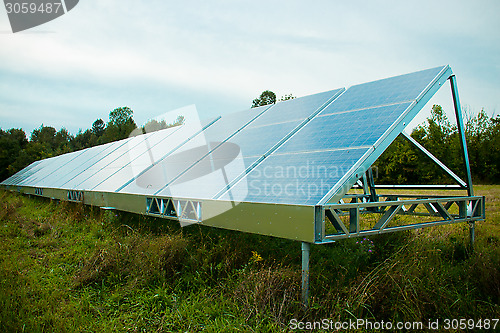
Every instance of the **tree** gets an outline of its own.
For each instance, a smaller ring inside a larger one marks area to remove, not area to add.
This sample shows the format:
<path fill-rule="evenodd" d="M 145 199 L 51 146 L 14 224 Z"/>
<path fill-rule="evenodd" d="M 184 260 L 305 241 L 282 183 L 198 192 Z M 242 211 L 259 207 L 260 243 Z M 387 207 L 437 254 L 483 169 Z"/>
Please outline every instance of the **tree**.
<path fill-rule="evenodd" d="M 490 183 L 500 183 L 500 117 L 490 118 L 483 109 L 475 116 L 466 116 L 465 130 L 471 173 L 475 182 Z M 410 184 L 446 183 L 451 180 L 441 169 L 405 140 L 398 137 L 376 162 L 380 177 L 378 182 L 385 183 Z M 413 130 L 411 136 L 422 145 L 460 177 L 465 180 L 465 171 L 462 151 L 457 126 L 450 124 L 440 105 L 434 105 L 431 111 L 431 115 L 426 122 Z"/>
<path fill-rule="evenodd" d="M 92 128 L 92 133 L 98 137 L 102 136 L 104 134 L 105 128 L 106 127 L 104 122 L 103 120 L 99 118 L 93 123 Z"/>
<path fill-rule="evenodd" d="M 118 126 L 127 124 L 131 119 L 132 121 L 133 112 L 130 108 L 125 106 L 126 107 L 121 107 L 115 109 L 109 113 L 109 123 L 114 125 L 118 125 Z"/>
<path fill-rule="evenodd" d="M 32 130 L 30 141 L 34 143 L 39 143 L 43 145 L 44 145 L 51 150 L 54 148 L 55 144 L 55 139 L 56 129 L 53 127 L 49 126 L 45 126 L 42 124 L 40 128 Z"/>
<path fill-rule="evenodd" d="M 29 141 L 26 146 L 20 153 L 19 155 L 13 163 L 9 165 L 8 170 L 9 174 L 13 174 L 24 168 L 35 161 L 47 158 L 52 156 L 52 154 L 48 147 L 42 143 Z"/>
<path fill-rule="evenodd" d="M 123 139 L 127 138 L 130 134 L 137 126 L 133 119 L 133 112 L 130 108 L 126 107 L 117 108 L 110 112 L 109 117 L 109 121 L 103 135 L 100 139 L 100 143 L 106 143 Z"/>
<path fill-rule="evenodd" d="M 266 91 L 263 91 L 259 97 L 259 98 L 254 99 L 252 104 L 252 108 L 276 103 L 276 94 L 273 92 L 268 90 L 264 90 Z"/>
<path fill-rule="evenodd" d="M 70 144 L 70 143 L 73 138 L 73 136 L 63 127 L 55 134 L 54 139 L 53 155 L 58 155 L 70 152 L 72 151 Z"/>
<path fill-rule="evenodd" d="M 71 143 L 71 147 L 73 151 L 79 150 L 87 148 L 98 145 L 98 137 L 94 134 L 93 130 L 87 129 L 83 133 L 81 129 L 76 136 L 72 139 Z"/>
<path fill-rule="evenodd" d="M 0 130 L 0 180 L 4 180 L 19 170 L 13 168 L 9 168 L 18 158 L 21 151 L 25 148 L 28 143 L 25 132 L 21 129 L 15 129 L 13 128 L 6 131 Z"/>
<path fill-rule="evenodd" d="M 140 132 L 138 131 L 133 131 L 138 133 L 130 134 L 136 136 L 137 135 L 144 134 L 173 127 L 182 125 L 183 124 L 185 120 L 184 116 L 180 115 L 179 115 L 174 122 L 170 123 L 168 123 L 164 120 L 159 121 L 155 119 L 148 121 L 145 125 L 141 127 Z"/>
<path fill-rule="evenodd" d="M 48 156 L 55 156 L 72 151 L 71 150 L 70 142 L 73 138 L 69 132 L 64 128 L 58 131 L 54 128 L 49 126 L 45 126 L 42 124 L 40 128 L 34 129 L 31 134 L 31 138 L 30 142 L 34 143 L 38 143 L 46 147 L 42 150 L 50 155 Z"/>

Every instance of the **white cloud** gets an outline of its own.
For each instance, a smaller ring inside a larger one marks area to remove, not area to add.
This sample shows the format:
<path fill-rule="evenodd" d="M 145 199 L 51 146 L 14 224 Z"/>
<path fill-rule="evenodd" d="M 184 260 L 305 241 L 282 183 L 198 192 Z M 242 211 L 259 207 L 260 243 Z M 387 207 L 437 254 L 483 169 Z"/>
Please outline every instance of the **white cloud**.
<path fill-rule="evenodd" d="M 214 114 L 247 107 L 262 90 L 269 89 L 280 95 L 290 93 L 299 96 L 450 63 L 459 79 L 462 102 L 477 110 L 484 106 L 495 108 L 499 103 L 495 92 L 499 89 L 497 60 L 500 46 L 500 24 L 495 16 L 500 6 L 496 1 L 404 1 L 353 1 L 341 3 L 326 1 L 290 1 L 280 4 L 261 1 L 232 2 L 228 1 L 190 2 L 156 1 L 126 3 L 114 1 L 82 1 L 69 13 L 53 21 L 24 33 L 0 33 L 0 85 L 9 88 L 0 93 L 2 119 L 9 119 L 8 127 L 25 121 L 28 112 L 35 128 L 47 119 L 69 121 L 67 109 L 73 106 L 72 123 L 70 130 L 88 127 L 95 118 L 102 117 L 114 106 L 137 105 L 136 116 L 145 120 L 155 117 L 155 108 L 166 110 L 202 101 L 207 105 L 197 105 L 199 110 L 211 109 Z M 4 81 L 16 75 L 26 81 L 33 77 L 33 88 L 30 95 L 23 94 L 23 83 L 18 80 Z M 8 30 L 7 16 L 0 15 L 0 30 Z M 44 111 L 31 115 L 28 110 L 34 104 Z M 60 85 L 64 85 L 64 94 L 56 92 Z M 15 114 L 6 115 L 7 110 L 17 110 Z"/>

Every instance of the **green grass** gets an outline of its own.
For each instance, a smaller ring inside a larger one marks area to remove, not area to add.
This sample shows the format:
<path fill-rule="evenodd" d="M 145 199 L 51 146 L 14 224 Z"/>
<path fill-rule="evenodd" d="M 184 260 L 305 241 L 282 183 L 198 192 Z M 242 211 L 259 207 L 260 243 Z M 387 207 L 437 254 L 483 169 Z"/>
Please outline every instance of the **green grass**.
<path fill-rule="evenodd" d="M 468 247 L 468 225 L 459 224 L 374 236 L 360 244 L 361 239 L 343 240 L 330 245 L 312 246 L 311 261 L 311 307 L 305 312 L 300 303 L 300 244 L 292 241 L 197 226 L 182 229 L 175 222 L 101 210 L 74 204 L 27 197 L 2 191 L 0 197 L 0 331 L 5 332 L 239 332 L 280 332 L 288 330 L 290 319 L 313 321 L 326 318 L 336 321 L 360 318 L 381 321 L 423 321 L 450 318 L 499 318 L 500 311 L 500 186 L 476 186 L 476 194 L 486 196 L 487 221 L 477 223 L 475 249 L 472 253 Z"/>

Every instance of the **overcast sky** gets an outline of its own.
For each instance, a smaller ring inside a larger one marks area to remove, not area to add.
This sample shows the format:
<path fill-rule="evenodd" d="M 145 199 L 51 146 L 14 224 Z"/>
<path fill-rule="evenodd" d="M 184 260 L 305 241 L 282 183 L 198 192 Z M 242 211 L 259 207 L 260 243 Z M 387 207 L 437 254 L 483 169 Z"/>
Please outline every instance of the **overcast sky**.
<path fill-rule="evenodd" d="M 491 115 L 499 113 L 500 87 L 500 0 L 410 1 L 217 1 L 154 1 L 82 0 L 72 11 L 52 21 L 24 32 L 12 34 L 5 7 L 0 7 L 0 128 L 23 128 L 28 134 L 42 124 L 58 128 L 65 127 L 73 134 L 90 127 L 97 118 L 108 120 L 109 111 L 119 106 L 128 106 L 134 110 L 134 118 L 139 125 L 165 112 L 194 103 L 203 118 L 249 108 L 253 99 L 266 89 L 274 91 L 279 97 L 285 94 L 301 96 L 448 64 L 456 75 L 462 104 L 476 113 L 483 108 Z M 430 103 L 442 104 L 448 111 L 451 106 L 450 87 L 444 87 Z"/>

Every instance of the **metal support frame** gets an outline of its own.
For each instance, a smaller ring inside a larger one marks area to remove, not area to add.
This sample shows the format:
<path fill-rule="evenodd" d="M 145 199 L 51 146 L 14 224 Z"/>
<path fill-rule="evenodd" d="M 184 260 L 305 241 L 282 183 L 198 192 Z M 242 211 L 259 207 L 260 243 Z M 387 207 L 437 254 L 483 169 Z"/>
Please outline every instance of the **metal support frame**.
<path fill-rule="evenodd" d="M 323 206 L 325 216 L 329 219 L 335 231 L 324 235 L 319 243 L 326 243 L 343 238 L 360 237 L 368 235 L 399 231 L 462 222 L 472 222 L 485 219 L 485 198 L 481 196 L 467 197 L 422 197 L 406 195 L 399 196 L 395 195 L 381 195 L 380 198 L 386 198 L 386 201 L 372 202 L 361 202 L 342 204 L 331 204 Z M 400 222 L 394 223 L 396 215 L 412 215 L 431 220 L 418 223 L 406 224 Z M 376 222 L 369 225 L 362 225 L 362 215 L 377 213 L 381 215 Z M 451 211 L 456 204 L 458 208 L 458 214 Z M 347 221 L 341 220 L 344 215 Z M 372 210 L 376 207 L 377 211 Z"/>
<path fill-rule="evenodd" d="M 472 183 L 472 179 L 467 146 L 464 126 L 462 117 L 462 113 L 459 99 L 458 90 L 455 74 L 449 77 L 451 89 L 453 99 L 458 131 L 463 155 L 467 186 L 468 196 L 473 196 L 474 195 Z M 469 225 L 470 227 L 470 244 L 472 250 L 473 248 L 475 237 L 475 222 L 471 221 Z"/>
<path fill-rule="evenodd" d="M 370 193 L 370 200 L 371 202 L 375 202 L 378 201 L 378 197 L 376 193 L 376 190 L 374 182 L 373 171 L 371 167 L 367 170 L 366 175 L 368 186 Z"/>
<path fill-rule="evenodd" d="M 311 244 L 307 242 L 303 242 L 301 243 L 302 255 L 302 301 L 303 305 L 307 308 L 308 307 L 309 295 L 309 283 L 310 273 L 309 268 L 310 250 L 310 246 Z"/>
<path fill-rule="evenodd" d="M 83 202 L 84 200 L 84 191 L 76 190 L 68 190 L 67 193 L 67 197 L 68 201 L 79 202 Z M 43 194 L 43 189 L 42 192 Z"/>
<path fill-rule="evenodd" d="M 403 130 L 402 134 L 404 138 L 412 144 L 434 162 L 452 178 L 463 188 L 467 188 L 468 184 L 466 183 L 458 176 L 443 163 L 438 159 L 424 147 L 414 139 L 407 133 Z"/>
<path fill-rule="evenodd" d="M 178 219 L 181 223 L 181 225 L 186 224 L 200 223 L 202 220 L 202 203 L 199 201 L 183 199 L 164 198 L 152 197 L 146 197 L 146 214 L 165 218 Z"/>

